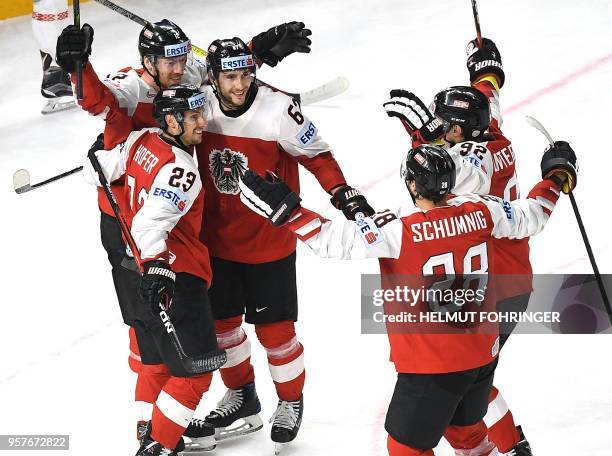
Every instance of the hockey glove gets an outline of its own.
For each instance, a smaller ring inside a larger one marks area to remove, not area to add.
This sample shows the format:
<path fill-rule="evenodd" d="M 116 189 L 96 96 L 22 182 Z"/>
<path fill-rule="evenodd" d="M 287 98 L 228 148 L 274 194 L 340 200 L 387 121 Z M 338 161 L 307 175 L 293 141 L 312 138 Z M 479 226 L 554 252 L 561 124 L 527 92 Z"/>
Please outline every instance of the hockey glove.
<path fill-rule="evenodd" d="M 138 287 L 138 293 L 144 303 L 148 305 L 154 315 L 158 315 L 161 310 L 169 310 L 174 293 L 174 288 L 176 275 L 166 262 L 158 260 L 147 261 L 143 266 L 144 270 L 142 278 Z"/>
<path fill-rule="evenodd" d="M 563 193 L 567 194 L 575 188 L 577 181 L 577 158 L 575 153 L 568 143 L 564 141 L 556 141 L 553 146 L 549 147 L 544 153 L 541 162 L 542 177 L 546 179 L 551 179 L 559 186 Z"/>
<path fill-rule="evenodd" d="M 301 198 L 289 188 L 287 184 L 270 171 L 266 172 L 266 179 L 264 179 L 255 172 L 248 170 L 242 177 L 240 184 L 241 193 L 240 198 L 245 205 L 255 212 L 268 218 L 274 226 L 279 226 L 285 223 L 289 219 L 291 215 L 300 205 Z"/>
<path fill-rule="evenodd" d="M 347 219 L 354 221 L 359 218 L 368 217 L 375 213 L 374 209 L 369 205 L 366 199 L 359 190 L 356 189 L 347 185 L 343 185 L 336 191 L 331 199 L 331 203 L 336 209 L 341 210 Z"/>
<path fill-rule="evenodd" d="M 294 52 L 307 53 L 311 51 L 311 40 L 307 37 L 312 34 L 310 29 L 305 28 L 304 22 L 293 22 L 281 24 L 274 27 L 265 32 L 259 34 L 252 39 L 252 51 L 258 58 L 273 68 L 278 62 Z"/>
<path fill-rule="evenodd" d="M 495 76 L 500 88 L 504 85 L 505 75 L 502 64 L 501 56 L 494 42 L 486 38 L 482 38 L 482 48 L 479 50 L 476 39 L 469 42 L 466 49 L 467 57 L 467 66 L 470 76 L 470 80 L 472 84 L 476 83 L 481 77 L 488 74 Z"/>
<path fill-rule="evenodd" d="M 399 118 L 410 135 L 413 141 L 424 142 L 434 142 L 443 136 L 443 124 L 439 119 L 435 117 L 420 99 L 416 95 L 409 91 L 396 89 L 390 92 L 390 99 L 383 104 L 388 116 Z"/>
<path fill-rule="evenodd" d="M 75 25 L 69 25 L 62 31 L 57 40 L 56 55 L 56 60 L 59 66 L 65 71 L 71 73 L 76 71 L 76 62 L 80 61 L 84 67 L 91 53 L 91 46 L 93 41 L 94 31 L 92 27 L 88 24 L 84 24 L 80 31 Z"/>

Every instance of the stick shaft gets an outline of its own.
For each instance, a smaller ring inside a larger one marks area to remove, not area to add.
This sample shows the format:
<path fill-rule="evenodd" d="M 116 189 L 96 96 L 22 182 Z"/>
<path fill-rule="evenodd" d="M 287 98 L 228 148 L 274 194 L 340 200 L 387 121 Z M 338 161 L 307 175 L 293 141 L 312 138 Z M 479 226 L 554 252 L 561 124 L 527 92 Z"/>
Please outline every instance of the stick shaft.
<path fill-rule="evenodd" d="M 478 12 L 476 0 L 471 0 L 472 8 L 473 15 L 475 24 L 477 39 L 478 47 L 482 49 L 482 37 L 481 33 L 479 17 Z"/>
<path fill-rule="evenodd" d="M 82 100 L 83 98 L 82 68 L 82 63 L 79 59 L 76 63 L 76 96 L 77 100 Z M 73 0 L 73 15 L 74 25 L 80 30 L 80 0 Z"/>

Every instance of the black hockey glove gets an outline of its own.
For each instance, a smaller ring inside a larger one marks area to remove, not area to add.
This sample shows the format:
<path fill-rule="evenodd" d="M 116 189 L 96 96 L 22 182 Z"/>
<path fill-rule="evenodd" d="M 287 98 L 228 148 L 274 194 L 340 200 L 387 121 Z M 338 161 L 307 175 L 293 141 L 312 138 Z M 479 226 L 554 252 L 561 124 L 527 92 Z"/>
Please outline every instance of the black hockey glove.
<path fill-rule="evenodd" d="M 568 143 L 564 141 L 556 141 L 553 146 L 549 147 L 544 153 L 541 162 L 542 177 L 553 180 L 566 195 L 573 190 L 577 183 L 577 158 L 575 153 Z"/>
<path fill-rule="evenodd" d="M 383 104 L 388 116 L 399 118 L 410 135 L 413 141 L 426 142 L 432 142 L 440 138 L 443 134 L 443 124 L 439 119 L 435 117 L 420 99 L 416 95 L 409 91 L 397 89 L 390 92 L 390 99 Z"/>
<path fill-rule="evenodd" d="M 76 62 L 80 60 L 84 67 L 91 53 L 91 46 L 93 41 L 94 31 L 92 27 L 88 24 L 84 24 L 80 30 L 75 25 L 69 25 L 62 31 L 57 40 L 56 55 L 56 60 L 59 66 L 65 71 L 70 73 L 76 71 Z"/>
<path fill-rule="evenodd" d="M 285 223 L 289 219 L 291 215 L 300 205 L 301 198 L 294 192 L 289 187 L 286 183 L 278 178 L 274 173 L 267 171 L 265 180 L 255 172 L 249 170 L 241 177 L 240 186 L 241 191 L 240 198 L 243 203 L 252 210 L 264 216 L 268 217 L 274 226 L 279 226 Z"/>
<path fill-rule="evenodd" d="M 502 64 L 501 56 L 494 42 L 486 38 L 482 38 L 482 49 L 478 48 L 477 40 L 475 39 L 469 42 L 466 49 L 467 57 L 467 66 L 470 76 L 471 83 L 475 83 L 478 79 L 487 74 L 493 74 L 497 78 L 500 89 L 503 85 L 505 80 L 505 75 Z"/>
<path fill-rule="evenodd" d="M 273 68 L 280 60 L 295 52 L 306 53 L 310 52 L 311 40 L 308 38 L 312 33 L 310 29 L 305 28 L 304 22 L 293 22 L 281 24 L 255 36 L 252 40 L 252 50 L 255 56 Z"/>
<path fill-rule="evenodd" d="M 154 315 L 158 315 L 162 309 L 167 311 L 171 304 L 174 293 L 174 288 L 176 275 L 166 262 L 158 260 L 147 261 L 143 266 L 144 270 L 142 278 L 138 287 L 138 293 L 144 303 L 149 305 L 151 311 Z"/>
<path fill-rule="evenodd" d="M 375 212 L 374 210 L 369 204 L 366 199 L 359 190 L 347 185 L 343 185 L 335 192 L 331 199 L 331 203 L 336 209 L 341 210 L 347 219 L 354 221 L 359 218 L 372 216 Z"/>

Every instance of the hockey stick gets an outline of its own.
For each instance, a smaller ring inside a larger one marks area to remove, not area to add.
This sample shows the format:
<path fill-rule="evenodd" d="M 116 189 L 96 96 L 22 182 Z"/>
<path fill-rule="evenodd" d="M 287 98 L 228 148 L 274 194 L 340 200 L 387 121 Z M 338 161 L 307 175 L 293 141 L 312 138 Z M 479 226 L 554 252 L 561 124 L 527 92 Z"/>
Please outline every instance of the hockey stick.
<path fill-rule="evenodd" d="M 160 309 L 159 316 L 164 327 L 178 354 L 184 369 L 191 374 L 201 374 L 214 371 L 224 365 L 228 359 L 225 351 L 218 349 L 201 356 L 195 357 L 189 357 L 183 349 L 175 329 L 165 308 L 161 300 L 159 304 Z M 100 149 L 97 147 L 98 139 L 88 152 L 88 157 L 94 169 L 98 175 L 104 192 L 113 210 L 123 236 L 127 243 L 138 266 L 140 273 L 144 270 L 137 246 L 122 212 L 112 191 L 111 187 L 95 154 L 96 150 Z"/>
<path fill-rule="evenodd" d="M 594 273 L 602 298 L 605 307 L 608 314 L 609 319 L 612 325 L 612 309 L 595 259 L 577 204 L 572 191 L 570 191 L 569 196 L 572 207 L 582 236 Z M 542 124 L 536 119 L 530 116 L 526 116 L 526 119 L 529 125 L 535 128 L 545 136 L 549 142 L 551 146 L 554 146 L 554 141 L 552 137 Z"/>
<path fill-rule="evenodd" d="M 473 16 L 474 18 L 475 25 L 477 37 L 477 41 L 479 49 L 482 48 L 482 37 L 481 33 L 479 17 L 478 12 L 476 0 L 471 0 Z"/>
<path fill-rule="evenodd" d="M 78 59 L 75 64 L 76 74 L 76 96 L 77 100 L 82 100 L 83 98 L 82 68 L 82 62 Z M 80 28 L 80 0 L 73 0 L 73 16 L 74 24 L 78 30 Z"/>
<path fill-rule="evenodd" d="M 294 93 L 281 90 L 265 82 L 258 80 L 260 84 L 279 92 L 283 93 L 295 99 L 303 105 L 307 105 L 333 97 L 347 90 L 349 85 L 348 79 L 344 77 L 336 77 L 336 78 L 322 85 L 308 91 L 300 93 Z M 109 0 L 93 0 L 96 2 L 143 26 L 149 24 L 150 22 L 135 14 L 123 8 Z M 192 43 L 193 53 L 202 58 L 206 58 L 208 52 Z"/>
<path fill-rule="evenodd" d="M 18 194 L 24 193 L 35 189 L 76 173 L 82 171 L 83 165 L 75 168 L 35 184 L 30 184 L 30 173 L 25 169 L 17 170 L 13 175 L 13 183 L 15 192 Z"/>

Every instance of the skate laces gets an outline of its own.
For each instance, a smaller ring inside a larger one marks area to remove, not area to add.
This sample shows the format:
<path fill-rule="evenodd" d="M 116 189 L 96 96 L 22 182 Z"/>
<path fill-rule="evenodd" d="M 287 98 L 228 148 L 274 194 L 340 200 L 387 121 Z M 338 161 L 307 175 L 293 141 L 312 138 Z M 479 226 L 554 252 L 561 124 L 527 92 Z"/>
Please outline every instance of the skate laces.
<path fill-rule="evenodd" d="M 240 409 L 243 403 L 243 395 L 242 390 L 236 390 L 228 389 L 225 395 L 217 405 L 217 407 L 213 412 L 223 417 L 227 416 L 231 414 Z"/>
<path fill-rule="evenodd" d="M 281 427 L 289 429 L 293 429 L 296 425 L 299 413 L 299 401 L 292 402 L 288 401 L 280 401 L 278 407 L 269 421 L 271 424 L 273 421 L 273 426 Z"/>

